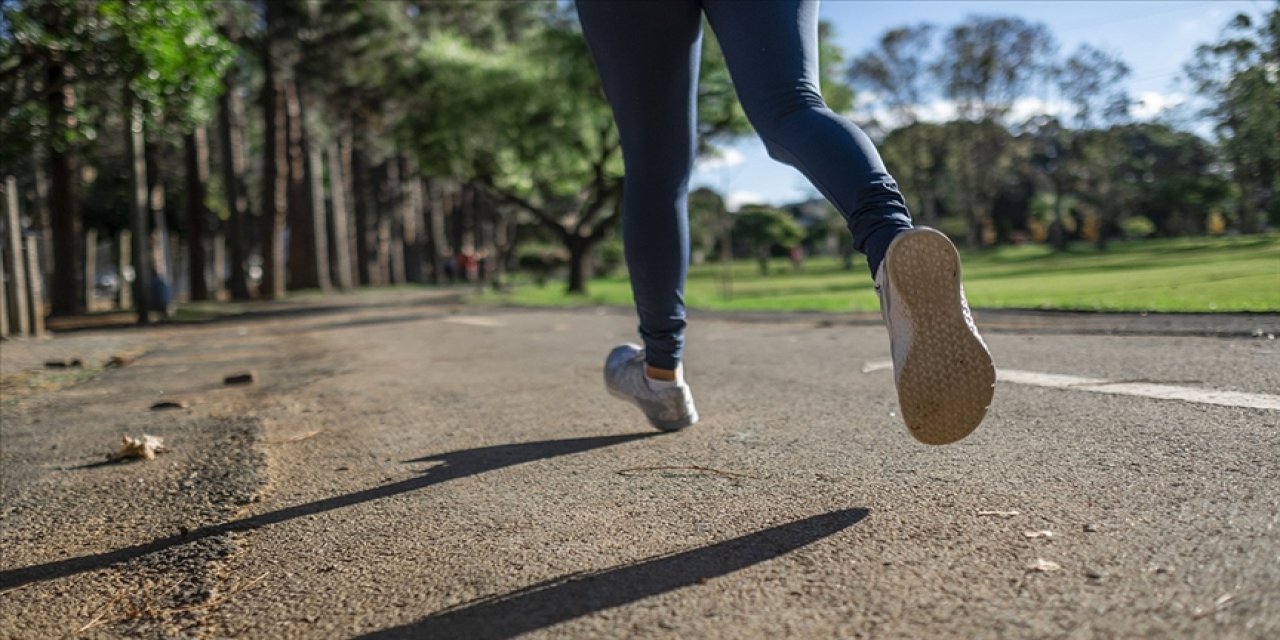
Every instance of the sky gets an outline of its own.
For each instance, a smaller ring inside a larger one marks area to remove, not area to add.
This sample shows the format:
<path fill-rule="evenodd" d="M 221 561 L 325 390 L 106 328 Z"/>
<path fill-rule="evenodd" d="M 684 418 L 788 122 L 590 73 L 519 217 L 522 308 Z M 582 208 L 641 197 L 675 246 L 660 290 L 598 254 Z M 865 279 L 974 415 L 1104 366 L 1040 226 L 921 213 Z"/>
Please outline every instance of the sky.
<path fill-rule="evenodd" d="M 1178 82 L 1183 64 L 1190 59 L 1197 45 L 1215 40 L 1227 22 L 1238 12 L 1258 16 L 1269 8 L 1269 0 L 1164 1 L 1046 0 L 1031 1 L 897 0 L 823 0 L 819 15 L 835 27 L 836 39 L 849 61 L 872 46 L 886 30 L 928 21 L 943 31 L 971 15 L 1009 15 L 1045 24 L 1059 42 L 1059 55 L 1064 57 L 1084 42 L 1120 57 L 1132 70 L 1125 84 L 1132 96 L 1142 102 L 1132 111 L 1139 119 L 1150 119 L 1186 100 L 1188 90 Z M 700 160 L 693 177 L 693 186 L 708 186 L 724 194 L 731 209 L 747 203 L 785 204 L 814 197 L 818 194 L 798 172 L 769 158 L 758 140 L 751 136 L 726 147 L 720 157 Z"/>

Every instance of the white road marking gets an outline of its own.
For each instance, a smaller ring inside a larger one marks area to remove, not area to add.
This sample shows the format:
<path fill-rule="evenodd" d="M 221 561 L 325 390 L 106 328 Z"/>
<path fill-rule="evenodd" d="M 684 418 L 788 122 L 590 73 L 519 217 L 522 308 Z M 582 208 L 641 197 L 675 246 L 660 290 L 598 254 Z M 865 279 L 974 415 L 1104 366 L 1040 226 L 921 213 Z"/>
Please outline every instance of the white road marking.
<path fill-rule="evenodd" d="M 996 378 L 1001 381 L 1045 387 L 1087 391 L 1099 393 L 1136 396 L 1224 406 L 1280 410 L 1280 395 L 1248 393 L 1140 382 L 1128 382 L 1025 371 L 998 369 Z"/>
<path fill-rule="evenodd" d="M 1280 411 L 1280 395 L 1215 390 L 1154 383 L 1114 381 L 1098 378 L 1007 369 L 997 369 L 997 381 L 1043 387 L 1119 395 L 1127 395 L 1223 406 L 1276 410 Z M 892 369 L 892 361 L 868 361 L 861 370 L 866 373 Z"/>
<path fill-rule="evenodd" d="M 506 324 L 494 318 L 475 316 L 451 316 L 443 319 L 443 321 L 451 323 L 469 326 L 488 327 L 502 327 Z"/>

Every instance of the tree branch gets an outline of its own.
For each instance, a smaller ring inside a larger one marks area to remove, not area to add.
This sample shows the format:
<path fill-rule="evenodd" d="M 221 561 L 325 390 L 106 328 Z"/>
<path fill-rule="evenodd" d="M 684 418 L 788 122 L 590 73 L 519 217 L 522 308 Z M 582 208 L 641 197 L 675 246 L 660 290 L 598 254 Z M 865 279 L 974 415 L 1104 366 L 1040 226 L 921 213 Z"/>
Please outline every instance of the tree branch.
<path fill-rule="evenodd" d="M 477 185 L 494 196 L 501 201 L 515 206 L 532 214 L 541 223 L 559 234 L 563 238 L 567 238 L 571 233 L 557 219 L 544 209 L 521 197 L 498 186 L 489 178 L 475 181 Z"/>

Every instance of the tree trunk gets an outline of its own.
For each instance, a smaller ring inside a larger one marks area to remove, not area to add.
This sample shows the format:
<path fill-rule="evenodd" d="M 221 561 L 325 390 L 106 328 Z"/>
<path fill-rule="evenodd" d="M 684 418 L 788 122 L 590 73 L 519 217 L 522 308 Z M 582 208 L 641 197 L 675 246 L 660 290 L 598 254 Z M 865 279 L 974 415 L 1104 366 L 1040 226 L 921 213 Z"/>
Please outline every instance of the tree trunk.
<path fill-rule="evenodd" d="M 429 257 L 431 264 L 429 279 L 431 284 L 440 285 L 444 279 L 446 238 L 444 218 L 445 201 L 441 181 L 435 179 L 428 190 L 430 195 L 430 203 L 428 207 L 429 220 L 427 225 Z"/>
<path fill-rule="evenodd" d="M 50 190 L 48 177 L 46 171 L 46 160 L 37 153 L 32 155 L 33 176 L 35 188 L 34 206 L 31 211 L 31 227 L 39 232 L 40 242 L 40 260 L 42 273 L 49 274 L 53 273 L 53 241 L 51 229 L 51 219 L 49 209 L 49 194 Z"/>
<path fill-rule="evenodd" d="M 350 193 L 353 205 L 353 233 L 356 243 L 357 276 L 361 285 L 374 284 L 376 268 L 372 263 L 377 230 L 371 225 L 368 192 L 368 167 L 359 137 L 359 130 L 353 134 L 350 158 L 350 177 L 351 188 Z"/>
<path fill-rule="evenodd" d="M 307 139 L 302 107 L 302 99 L 295 79 L 283 83 L 287 130 L 287 209 L 289 236 L 288 267 L 288 285 L 290 289 L 316 288 L 321 285 L 316 263 L 316 230 L 314 226 L 314 215 L 307 173 Z"/>
<path fill-rule="evenodd" d="M 1049 229 L 1049 240 L 1052 247 L 1055 251 L 1064 251 L 1067 247 L 1067 240 L 1062 208 L 1063 200 L 1063 196 L 1061 188 L 1056 188 L 1054 196 L 1054 217 Z"/>
<path fill-rule="evenodd" d="M 327 229 L 327 217 L 325 208 L 324 169 L 322 154 L 316 146 L 308 144 L 307 175 L 309 179 L 311 212 L 310 226 L 314 235 L 314 241 L 311 259 L 317 280 L 317 285 L 321 290 L 328 291 L 333 287 L 329 269 L 329 239 Z"/>
<path fill-rule="evenodd" d="M 283 92 L 282 83 L 276 77 L 270 57 L 270 48 L 268 44 L 264 57 L 264 79 L 262 93 L 262 108 L 264 126 L 263 143 L 263 198 L 263 281 L 259 292 L 262 297 L 269 299 L 282 298 L 285 294 L 285 256 L 284 235 L 286 226 L 288 182 L 287 127 L 285 110 L 281 107 Z"/>
<path fill-rule="evenodd" d="M 224 92 L 219 98 L 219 126 L 220 152 L 222 163 L 222 181 L 229 214 L 227 230 L 227 242 L 229 266 L 229 293 L 233 300 L 248 300 L 250 296 L 246 266 L 248 254 L 249 240 L 247 236 L 248 224 L 248 211 L 244 178 L 246 162 L 243 135 L 239 124 L 240 110 L 239 99 L 232 75 L 228 73 L 224 79 Z M 223 273 L 217 273 L 219 279 L 226 277 Z"/>
<path fill-rule="evenodd" d="M 424 282 L 423 269 L 423 211 L 424 205 L 423 188 L 416 163 L 408 159 L 403 159 L 401 177 L 402 182 L 401 191 L 405 194 L 403 238 L 405 258 L 405 277 L 408 282 L 419 283 Z"/>
<path fill-rule="evenodd" d="M 328 149 L 328 158 L 329 180 L 333 215 L 332 220 L 333 230 L 332 237 L 334 277 L 340 290 L 351 290 L 357 281 L 352 262 L 352 243 L 350 223 L 348 216 L 348 200 L 344 170 L 343 154 L 338 144 L 334 143 Z"/>
<path fill-rule="evenodd" d="M 1240 202 L 1239 229 L 1242 234 L 1249 234 L 1256 233 L 1258 229 L 1258 216 L 1255 205 L 1254 197 L 1255 189 L 1251 179 L 1246 176 L 1238 181 L 1241 195 Z"/>
<path fill-rule="evenodd" d="M 403 194 L 401 190 L 400 168 L 398 158 L 393 156 L 385 162 L 383 174 L 384 205 L 379 227 L 380 270 L 384 278 L 384 283 L 403 284 L 405 280 L 403 242 Z"/>
<path fill-rule="evenodd" d="M 64 65 L 55 63 L 48 66 L 46 103 L 49 119 L 48 171 L 50 184 L 50 205 L 53 254 L 52 313 L 56 315 L 70 315 L 82 311 L 80 252 L 79 246 L 81 223 L 76 192 L 77 181 L 76 160 L 70 148 L 65 148 L 68 130 L 74 125 L 75 92 L 71 83 L 73 71 Z"/>
<path fill-rule="evenodd" d="M 190 300 L 207 300 L 210 296 L 207 275 L 207 259 L 205 247 L 206 235 L 206 187 L 209 175 L 207 134 L 204 127 L 197 127 L 194 131 L 184 136 L 188 230 L 187 240 L 190 264 L 189 275 Z"/>
<path fill-rule="evenodd" d="M 134 295 L 134 304 L 139 324 L 148 324 L 150 320 L 151 298 L 149 284 L 151 280 L 150 260 L 147 245 L 149 235 L 147 215 L 148 199 L 142 109 L 132 98 L 132 89 L 125 87 L 128 103 L 125 110 L 129 115 L 125 122 L 126 130 L 125 148 L 130 177 L 130 199 L 132 234 L 132 248 L 130 252 L 135 276 L 132 291 Z"/>
<path fill-rule="evenodd" d="M 166 195 L 159 169 L 159 147 L 157 142 L 146 137 L 144 128 L 144 156 L 146 167 L 146 181 L 148 197 L 147 203 L 150 213 L 153 239 L 151 244 L 152 256 L 152 268 L 154 277 L 166 282 L 171 290 L 175 283 L 175 275 L 172 265 L 169 241 L 169 227 L 166 215 Z"/>
<path fill-rule="evenodd" d="M 114 254 L 117 276 L 117 294 L 116 307 L 122 310 L 129 308 L 134 298 L 133 293 L 133 287 L 130 279 L 126 277 L 127 270 L 132 269 L 131 251 L 132 247 L 132 232 L 129 228 L 120 231 L 115 240 Z"/>
<path fill-rule="evenodd" d="M 589 259 L 590 250 L 595 243 L 586 238 L 578 237 L 569 237 L 565 244 L 569 251 L 569 275 L 567 293 L 584 296 L 587 292 L 587 274 L 590 268 Z"/>

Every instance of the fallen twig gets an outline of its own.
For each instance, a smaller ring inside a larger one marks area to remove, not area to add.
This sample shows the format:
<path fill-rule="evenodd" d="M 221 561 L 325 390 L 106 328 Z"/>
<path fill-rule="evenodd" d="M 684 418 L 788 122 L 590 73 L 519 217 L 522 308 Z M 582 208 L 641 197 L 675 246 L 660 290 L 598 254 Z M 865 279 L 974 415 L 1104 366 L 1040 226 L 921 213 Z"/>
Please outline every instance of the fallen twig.
<path fill-rule="evenodd" d="M 319 429 L 314 430 L 275 440 L 265 441 L 265 444 L 284 444 L 298 442 L 314 437 L 323 431 Z"/>
<path fill-rule="evenodd" d="M 641 475 L 646 472 L 663 471 L 668 471 L 703 472 L 703 473 L 735 478 L 754 478 L 755 476 L 736 472 L 728 471 L 697 465 L 675 466 L 677 465 L 667 466 L 654 466 L 636 467 L 623 469 L 616 472 L 620 475 L 629 477 L 632 476 Z M 679 475 L 671 475 L 670 477 L 682 477 Z"/>

